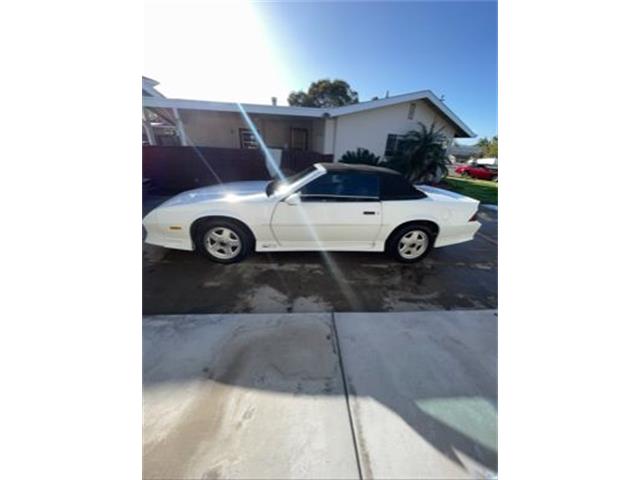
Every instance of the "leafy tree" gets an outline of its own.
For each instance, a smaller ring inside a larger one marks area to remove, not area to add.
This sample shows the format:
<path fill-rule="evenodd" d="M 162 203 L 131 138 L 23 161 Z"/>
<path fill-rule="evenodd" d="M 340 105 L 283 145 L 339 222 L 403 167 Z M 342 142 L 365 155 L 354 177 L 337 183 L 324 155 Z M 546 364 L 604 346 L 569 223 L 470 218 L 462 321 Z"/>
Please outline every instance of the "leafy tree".
<path fill-rule="evenodd" d="M 496 158 L 498 157 L 498 137 L 494 136 L 490 141 L 488 138 L 482 138 L 478 141 L 477 145 L 482 149 L 482 153 L 483 157 Z"/>
<path fill-rule="evenodd" d="M 343 163 L 352 164 L 360 164 L 371 165 L 375 166 L 381 164 L 381 159 L 373 153 L 366 149 L 362 148 L 358 148 L 355 152 L 353 151 L 348 151 L 343 154 L 339 161 Z"/>
<path fill-rule="evenodd" d="M 419 130 L 413 130 L 404 135 L 399 143 L 397 152 L 387 161 L 386 166 L 400 172 L 412 183 L 423 182 L 432 183 L 440 181 L 448 173 L 447 164 L 446 147 L 447 139 L 442 133 L 444 127 L 437 129 L 434 123 L 428 128 L 419 121 Z"/>
<path fill-rule="evenodd" d="M 322 79 L 312 83 L 309 87 L 307 92 L 301 91 L 291 92 L 288 98 L 289 105 L 294 106 L 317 107 L 317 108 L 341 106 L 358 103 L 358 93 L 351 88 L 349 84 L 345 81 L 337 79 L 333 80 L 327 79 Z"/>

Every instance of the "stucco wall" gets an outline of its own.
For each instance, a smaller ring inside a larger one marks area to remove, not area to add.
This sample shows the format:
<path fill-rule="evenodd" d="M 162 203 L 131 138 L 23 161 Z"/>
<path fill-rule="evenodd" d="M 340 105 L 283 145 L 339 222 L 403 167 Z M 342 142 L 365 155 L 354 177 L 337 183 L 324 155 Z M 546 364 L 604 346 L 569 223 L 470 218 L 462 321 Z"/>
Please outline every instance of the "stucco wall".
<path fill-rule="evenodd" d="M 239 113 L 185 110 L 179 111 L 187 135 L 193 144 L 200 146 L 227 148 L 240 148 L 240 140 L 239 129 L 248 127 L 243 117 Z M 287 117 L 251 115 L 252 121 L 261 134 L 265 143 L 269 147 L 281 149 L 288 148 L 291 140 L 291 128 L 303 128 L 308 130 L 309 150 L 320 152 L 323 139 L 322 121 L 315 120 L 298 117 Z"/>
<path fill-rule="evenodd" d="M 192 110 L 184 110 L 180 109 L 179 113 L 183 123 L 186 134 L 194 145 L 198 146 L 202 146 L 226 148 L 240 148 L 239 134 L 238 128 L 246 128 L 244 121 L 239 113 L 219 112 Z"/>
<path fill-rule="evenodd" d="M 325 154 L 333 154 L 336 161 L 348 150 L 354 150 L 360 147 L 366 148 L 378 155 L 383 157 L 388 134 L 403 134 L 410 130 L 418 127 L 418 120 L 429 127 L 434 120 L 437 124 L 445 127 L 443 133 L 450 138 L 455 134 L 454 126 L 435 111 L 424 101 L 415 101 L 416 107 L 413 120 L 408 120 L 410 102 L 327 119 L 312 119 L 300 117 L 253 115 L 251 117 L 268 147 L 283 149 L 288 148 L 291 140 L 291 128 L 304 128 L 308 130 L 308 146 L 309 150 Z M 240 148 L 239 128 L 248 128 L 242 116 L 238 113 L 189 110 L 179 110 L 187 136 L 194 145 L 225 148 Z"/>
<path fill-rule="evenodd" d="M 365 148 L 382 157 L 384 153 L 388 134 L 404 134 L 410 130 L 418 128 L 418 122 L 422 122 L 428 128 L 435 120 L 437 127 L 444 126 L 442 133 L 451 139 L 455 132 L 453 125 L 436 112 L 424 101 L 415 101 L 361 112 L 338 117 L 330 122 L 338 122 L 335 134 L 335 151 L 325 153 L 334 153 L 334 158 L 336 162 L 347 150 L 355 150 L 359 147 Z M 416 103 L 416 107 L 413 120 L 408 119 L 410 103 Z M 334 129 L 328 124 L 325 133 L 325 146 L 329 136 L 326 134 Z"/>
<path fill-rule="evenodd" d="M 289 148 L 291 141 L 291 128 L 297 128 L 308 129 L 308 149 L 313 151 L 314 139 L 314 120 L 297 117 L 260 117 L 256 116 L 256 121 L 259 124 L 259 128 L 266 144 L 270 147 L 282 149 Z"/>
<path fill-rule="evenodd" d="M 324 142 L 325 130 L 324 126 L 325 120 L 323 119 L 314 119 L 312 122 L 312 129 L 310 132 L 310 150 L 320 153 L 332 153 L 330 152 L 324 152 Z"/>

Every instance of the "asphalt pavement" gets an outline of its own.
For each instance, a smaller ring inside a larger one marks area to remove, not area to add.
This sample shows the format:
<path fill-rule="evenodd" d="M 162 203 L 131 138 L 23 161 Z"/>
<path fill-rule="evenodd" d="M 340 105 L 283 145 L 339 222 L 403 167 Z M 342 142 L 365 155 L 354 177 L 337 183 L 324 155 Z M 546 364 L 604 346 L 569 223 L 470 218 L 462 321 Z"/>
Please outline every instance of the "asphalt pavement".
<path fill-rule="evenodd" d="M 344 252 L 336 253 L 301 252 L 255 253 L 240 263 L 228 265 L 216 264 L 192 252 L 178 251 L 143 244 L 143 310 L 145 314 L 250 313 L 369 312 L 497 308 L 497 239 L 498 211 L 482 207 L 478 215 L 483 225 L 473 241 L 432 250 L 428 257 L 416 264 L 401 264 L 381 253 Z M 149 210 L 164 198 L 148 198 L 144 210 Z"/>

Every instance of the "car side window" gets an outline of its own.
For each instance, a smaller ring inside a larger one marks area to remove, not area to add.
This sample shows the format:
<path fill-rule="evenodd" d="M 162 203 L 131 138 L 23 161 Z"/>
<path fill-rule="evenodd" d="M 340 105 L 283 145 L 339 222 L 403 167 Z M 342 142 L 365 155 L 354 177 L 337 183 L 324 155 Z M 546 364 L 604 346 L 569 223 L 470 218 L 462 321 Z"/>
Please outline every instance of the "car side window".
<path fill-rule="evenodd" d="M 424 192 L 416 188 L 401 175 L 393 174 L 387 174 L 382 176 L 380 197 L 382 201 L 411 200 L 421 199 L 427 196 Z"/>
<path fill-rule="evenodd" d="M 351 201 L 379 201 L 379 180 L 377 175 L 364 173 L 350 172 L 345 173 L 339 172 L 330 172 L 305 185 L 300 191 L 302 201 L 346 202 Z"/>

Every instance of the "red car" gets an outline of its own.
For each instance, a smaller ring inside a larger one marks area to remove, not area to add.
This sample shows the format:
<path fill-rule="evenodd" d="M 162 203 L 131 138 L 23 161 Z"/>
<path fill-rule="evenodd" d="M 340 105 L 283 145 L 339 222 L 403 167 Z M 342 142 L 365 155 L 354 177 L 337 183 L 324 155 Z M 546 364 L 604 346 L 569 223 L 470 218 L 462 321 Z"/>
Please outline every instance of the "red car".
<path fill-rule="evenodd" d="M 460 166 L 455 169 L 456 173 L 464 177 L 468 177 L 485 180 L 497 180 L 498 175 L 498 171 L 497 167 L 490 167 L 483 165 L 463 165 L 465 166 Z"/>

